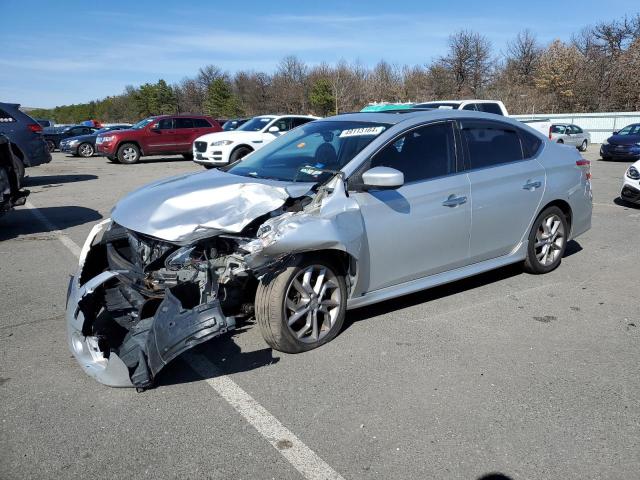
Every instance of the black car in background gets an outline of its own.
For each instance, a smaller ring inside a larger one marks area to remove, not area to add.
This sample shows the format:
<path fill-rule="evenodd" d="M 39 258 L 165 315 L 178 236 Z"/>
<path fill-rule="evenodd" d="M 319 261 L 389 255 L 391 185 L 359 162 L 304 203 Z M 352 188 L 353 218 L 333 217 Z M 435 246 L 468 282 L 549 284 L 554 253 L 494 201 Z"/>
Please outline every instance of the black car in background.
<path fill-rule="evenodd" d="M 21 190 L 21 183 L 24 176 L 24 167 L 21 161 L 14 155 L 9 138 L 4 135 L 0 134 L 0 216 L 13 208 L 14 206 L 23 205 L 29 192 L 26 190 Z"/>
<path fill-rule="evenodd" d="M 600 155 L 603 160 L 636 160 L 640 158 L 640 124 L 631 124 L 616 132 L 610 137 L 602 143 L 600 150 Z"/>
<path fill-rule="evenodd" d="M 46 127 L 54 127 L 54 122 L 53 120 L 45 119 L 35 119 L 37 123 L 41 125 L 43 128 Z"/>
<path fill-rule="evenodd" d="M 48 148 L 51 153 L 56 149 L 60 148 L 60 142 L 64 139 L 84 135 L 88 135 L 98 130 L 98 128 L 81 125 L 73 125 L 75 126 L 57 127 L 48 127 L 43 129 L 43 136 Z"/>
<path fill-rule="evenodd" d="M 247 122 L 251 118 L 240 118 L 236 119 L 230 119 L 226 121 L 223 123 L 221 123 L 223 131 L 229 131 L 234 130 L 241 126 L 243 124 Z"/>
<path fill-rule="evenodd" d="M 83 157 L 89 157 L 93 156 L 95 149 L 96 139 L 98 135 L 117 130 L 125 130 L 131 128 L 131 125 L 114 125 L 112 126 L 104 127 L 89 134 L 66 138 L 60 141 L 59 146 L 61 152 Z"/>
<path fill-rule="evenodd" d="M 10 146 L 15 157 L 17 157 L 24 167 L 31 167 L 51 162 L 51 155 L 46 146 L 42 133 L 43 129 L 41 125 L 35 120 L 21 110 L 19 104 L 5 103 L 0 103 L 0 134 L 4 134 L 10 140 Z"/>

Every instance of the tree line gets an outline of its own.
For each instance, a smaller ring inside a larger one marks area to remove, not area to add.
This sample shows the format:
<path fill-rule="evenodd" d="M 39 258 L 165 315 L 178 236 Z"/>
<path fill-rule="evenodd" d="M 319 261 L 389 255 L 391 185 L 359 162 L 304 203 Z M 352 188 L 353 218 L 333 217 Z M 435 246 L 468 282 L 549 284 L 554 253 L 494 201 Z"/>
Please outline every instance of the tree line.
<path fill-rule="evenodd" d="M 504 51 L 496 52 L 490 41 L 480 33 L 467 30 L 458 31 L 449 37 L 447 53 L 424 65 L 398 65 L 382 60 L 370 68 L 359 62 L 340 61 L 336 64 L 308 65 L 296 56 L 283 57 L 273 73 L 245 70 L 231 74 L 213 65 L 202 66 L 196 76 L 171 85 L 161 79 L 156 83 L 147 83 L 139 87 L 127 86 L 122 94 L 86 103 L 34 110 L 29 113 L 36 118 L 52 118 L 59 123 L 72 123 L 92 118 L 107 122 L 132 122 L 150 115 L 182 113 L 206 113 L 218 119 L 269 113 L 308 113 L 323 116 L 346 111 L 357 111 L 370 102 L 410 102 L 440 99 L 486 98 L 502 100 L 512 114 L 535 113 L 613 111 L 640 111 L 640 14 L 630 17 L 603 22 L 582 29 L 567 42 L 556 40 L 543 46 L 532 31 L 524 30 L 508 43 Z"/>

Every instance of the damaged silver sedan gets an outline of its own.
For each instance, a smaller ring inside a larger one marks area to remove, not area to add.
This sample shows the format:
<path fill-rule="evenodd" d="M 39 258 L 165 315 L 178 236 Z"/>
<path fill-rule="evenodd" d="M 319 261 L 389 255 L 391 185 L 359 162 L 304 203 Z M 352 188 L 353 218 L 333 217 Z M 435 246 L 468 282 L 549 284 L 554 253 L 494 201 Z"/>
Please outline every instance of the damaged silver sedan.
<path fill-rule="evenodd" d="M 183 352 L 233 329 L 237 319 L 254 316 L 268 345 L 277 350 L 290 353 L 306 352 L 331 340 L 341 331 L 347 309 L 363 306 L 520 261 L 532 273 L 545 273 L 558 267 L 568 240 L 591 228 L 591 190 L 588 164 L 573 150 L 549 143 L 539 133 L 515 121 L 480 113 L 438 110 L 348 114 L 305 124 L 227 168 L 170 178 L 143 187 L 118 202 L 110 218 L 94 227 L 82 250 L 78 272 L 70 281 L 67 305 L 69 347 L 86 373 L 108 386 L 149 388 L 163 367 Z"/>

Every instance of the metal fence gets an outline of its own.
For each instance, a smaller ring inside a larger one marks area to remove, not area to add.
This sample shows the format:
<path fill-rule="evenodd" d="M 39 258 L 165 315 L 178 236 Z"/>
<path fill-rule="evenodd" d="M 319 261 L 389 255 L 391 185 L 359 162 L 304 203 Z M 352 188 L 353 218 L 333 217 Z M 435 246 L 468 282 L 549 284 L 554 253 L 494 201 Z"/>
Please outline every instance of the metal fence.
<path fill-rule="evenodd" d="M 522 120 L 547 119 L 555 123 L 569 123 L 574 124 L 589 132 L 593 143 L 600 143 L 611 135 L 613 131 L 621 130 L 624 126 L 634 123 L 640 123 L 640 112 L 606 112 L 602 113 L 573 113 L 549 114 L 513 115 L 513 117 Z"/>

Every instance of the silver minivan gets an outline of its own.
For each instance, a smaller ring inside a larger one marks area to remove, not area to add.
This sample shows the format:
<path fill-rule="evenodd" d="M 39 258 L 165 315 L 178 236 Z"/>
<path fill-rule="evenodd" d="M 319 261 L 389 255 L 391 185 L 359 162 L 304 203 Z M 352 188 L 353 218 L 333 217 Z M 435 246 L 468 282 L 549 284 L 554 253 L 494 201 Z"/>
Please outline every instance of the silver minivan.
<path fill-rule="evenodd" d="M 68 345 L 84 371 L 106 385 L 147 388 L 164 366 L 182 352 L 234 328 L 237 318 L 254 316 L 266 342 L 276 350 L 295 354 L 315 348 L 337 337 L 350 310 L 518 262 L 534 275 L 550 272 L 559 265 L 568 242 L 591 227 L 592 199 L 589 164 L 577 151 L 558 146 L 533 129 L 514 120 L 478 112 L 443 110 L 344 114 L 307 123 L 283 135 L 261 149 L 223 169 L 174 177 L 145 186 L 122 199 L 112 211 L 112 218 L 95 226 L 82 249 L 78 271 L 69 284 L 67 307 Z"/>
<path fill-rule="evenodd" d="M 572 124 L 559 124 L 555 123 L 551 125 L 550 134 L 550 139 L 556 143 L 574 146 L 583 152 L 587 150 L 588 146 L 591 142 L 590 133 L 585 131 L 579 126 Z"/>

